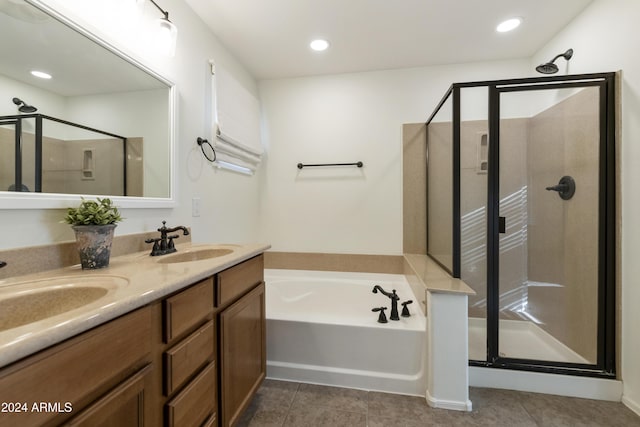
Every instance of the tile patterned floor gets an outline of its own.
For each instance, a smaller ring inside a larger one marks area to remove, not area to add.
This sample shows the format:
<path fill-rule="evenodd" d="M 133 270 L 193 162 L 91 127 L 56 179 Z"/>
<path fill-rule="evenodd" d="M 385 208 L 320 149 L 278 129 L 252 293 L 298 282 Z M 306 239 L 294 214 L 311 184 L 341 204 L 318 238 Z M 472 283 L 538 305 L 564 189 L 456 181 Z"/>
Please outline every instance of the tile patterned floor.
<path fill-rule="evenodd" d="M 429 408 L 423 398 L 349 389 L 271 380 L 265 380 L 240 422 L 240 427 L 367 427 L 470 426 L 502 426 L 509 427 L 532 426 L 570 427 L 583 426 L 640 426 L 640 417 L 620 403 L 493 389 L 471 388 L 470 395 L 475 410 L 467 413 Z"/>

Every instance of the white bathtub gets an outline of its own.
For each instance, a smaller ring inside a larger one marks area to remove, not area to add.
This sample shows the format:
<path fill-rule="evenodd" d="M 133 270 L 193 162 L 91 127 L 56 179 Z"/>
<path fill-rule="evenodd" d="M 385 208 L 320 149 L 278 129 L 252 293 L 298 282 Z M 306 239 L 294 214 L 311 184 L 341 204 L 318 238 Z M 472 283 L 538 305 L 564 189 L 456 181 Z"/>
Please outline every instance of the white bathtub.
<path fill-rule="evenodd" d="M 421 300 L 416 298 L 403 275 L 266 269 L 265 273 L 266 291 L 267 341 L 267 376 L 271 378 L 388 392 L 424 396 L 426 388 L 425 352 L 426 338 L 426 320 L 421 308 Z M 386 315 L 390 318 L 391 300 L 383 295 L 371 293 L 374 285 L 379 285 L 387 291 L 396 290 L 401 302 L 411 299 L 413 303 L 409 305 L 412 316 L 383 324 L 377 322 L 378 314 L 370 310 L 375 307 L 387 306 Z"/>

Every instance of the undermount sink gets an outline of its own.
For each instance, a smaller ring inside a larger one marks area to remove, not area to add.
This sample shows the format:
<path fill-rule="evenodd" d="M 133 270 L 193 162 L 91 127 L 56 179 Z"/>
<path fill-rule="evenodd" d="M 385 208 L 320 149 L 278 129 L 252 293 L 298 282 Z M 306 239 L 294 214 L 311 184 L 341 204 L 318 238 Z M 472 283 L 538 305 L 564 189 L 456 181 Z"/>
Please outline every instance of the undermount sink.
<path fill-rule="evenodd" d="M 0 288 L 0 331 L 4 331 L 61 314 L 89 304 L 103 297 L 114 289 L 127 285 L 129 281 L 123 277 L 103 275 L 95 275 L 93 276 L 75 276 L 40 279 L 18 283 Z"/>
<path fill-rule="evenodd" d="M 186 262 L 206 260 L 216 258 L 230 254 L 234 252 L 234 249 L 222 248 L 207 248 L 203 249 L 192 249 L 187 251 L 165 256 L 159 259 L 157 263 L 166 264 Z"/>

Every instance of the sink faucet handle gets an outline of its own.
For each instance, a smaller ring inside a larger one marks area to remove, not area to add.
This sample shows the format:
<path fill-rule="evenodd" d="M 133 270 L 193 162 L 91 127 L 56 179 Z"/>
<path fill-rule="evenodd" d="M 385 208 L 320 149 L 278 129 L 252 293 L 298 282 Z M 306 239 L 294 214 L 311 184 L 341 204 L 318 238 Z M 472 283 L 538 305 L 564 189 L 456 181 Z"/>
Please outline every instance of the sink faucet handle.
<path fill-rule="evenodd" d="M 378 320 L 376 320 L 380 323 L 388 323 L 387 317 L 386 316 L 384 312 L 387 308 L 388 307 L 377 307 L 379 308 L 374 308 L 373 307 L 372 312 L 379 312 Z"/>
<path fill-rule="evenodd" d="M 409 300 L 402 303 L 400 304 L 403 306 L 401 316 L 404 317 L 410 317 L 410 313 L 408 309 L 407 305 L 411 304 L 414 302 L 411 300 Z"/>
<path fill-rule="evenodd" d="M 155 239 L 151 238 L 145 240 L 145 243 L 153 243 L 153 247 L 150 255 L 153 256 L 157 255 L 159 251 L 159 242 L 162 240 L 158 238 Z"/>
<path fill-rule="evenodd" d="M 168 244 L 167 249 L 171 250 L 174 249 L 175 249 L 175 245 L 173 239 L 179 238 L 180 236 L 176 234 L 174 235 L 168 236 Z"/>

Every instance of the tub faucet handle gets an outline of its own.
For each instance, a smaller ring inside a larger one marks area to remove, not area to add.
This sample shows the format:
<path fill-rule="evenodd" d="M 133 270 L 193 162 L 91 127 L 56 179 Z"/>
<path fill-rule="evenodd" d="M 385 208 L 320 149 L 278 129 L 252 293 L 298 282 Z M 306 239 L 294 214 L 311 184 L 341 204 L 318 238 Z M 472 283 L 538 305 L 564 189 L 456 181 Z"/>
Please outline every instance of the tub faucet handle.
<path fill-rule="evenodd" d="M 379 312 L 378 320 L 376 320 L 380 323 L 388 323 L 387 317 L 386 316 L 384 312 L 387 308 L 388 307 L 381 307 L 377 308 L 373 308 L 372 311 L 373 312 Z"/>
<path fill-rule="evenodd" d="M 409 300 L 402 303 L 400 304 L 403 306 L 401 316 L 404 317 L 410 317 L 410 313 L 407 306 L 408 305 L 414 302 L 411 300 Z"/>

